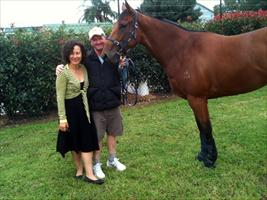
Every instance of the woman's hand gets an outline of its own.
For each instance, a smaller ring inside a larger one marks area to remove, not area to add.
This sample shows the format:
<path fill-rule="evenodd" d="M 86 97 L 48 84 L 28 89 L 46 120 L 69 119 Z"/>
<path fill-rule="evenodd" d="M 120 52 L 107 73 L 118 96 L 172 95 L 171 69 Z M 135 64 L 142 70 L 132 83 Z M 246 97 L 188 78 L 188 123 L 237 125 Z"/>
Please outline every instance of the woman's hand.
<path fill-rule="evenodd" d="M 59 124 L 59 129 L 64 132 L 68 131 L 69 127 L 68 122 L 64 122 Z"/>

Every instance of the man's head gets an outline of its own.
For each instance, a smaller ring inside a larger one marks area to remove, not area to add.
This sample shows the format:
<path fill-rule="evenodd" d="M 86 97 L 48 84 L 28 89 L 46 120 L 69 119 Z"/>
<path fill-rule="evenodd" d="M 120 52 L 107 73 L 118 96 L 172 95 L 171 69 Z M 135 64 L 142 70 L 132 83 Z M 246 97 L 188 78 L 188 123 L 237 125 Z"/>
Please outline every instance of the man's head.
<path fill-rule="evenodd" d="M 91 43 L 92 48 L 93 47 L 97 54 L 101 54 L 102 51 L 104 47 L 105 41 L 105 34 L 102 28 L 98 27 L 93 27 L 89 32 L 88 34 L 90 43 Z"/>
<path fill-rule="evenodd" d="M 94 36 L 105 36 L 105 34 L 102 28 L 96 26 L 94 27 L 90 30 L 88 34 L 89 38 L 90 42 L 91 40 Z"/>

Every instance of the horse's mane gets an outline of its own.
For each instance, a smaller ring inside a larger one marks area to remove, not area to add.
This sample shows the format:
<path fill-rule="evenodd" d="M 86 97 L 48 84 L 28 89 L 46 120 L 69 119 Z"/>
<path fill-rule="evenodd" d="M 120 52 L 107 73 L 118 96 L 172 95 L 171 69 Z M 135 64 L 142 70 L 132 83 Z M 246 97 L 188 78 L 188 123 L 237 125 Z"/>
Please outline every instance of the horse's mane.
<path fill-rule="evenodd" d="M 180 28 L 187 31 L 192 31 L 186 28 L 181 26 L 175 22 L 172 21 L 167 19 L 160 16 L 155 16 L 157 17 L 153 17 L 161 21 L 171 24 Z"/>
<path fill-rule="evenodd" d="M 153 17 L 156 19 L 160 21 L 168 23 L 177 27 L 186 31 L 193 32 L 207 32 L 205 31 L 191 30 L 184 27 L 178 24 L 177 23 L 162 17 L 158 16 L 157 17 Z"/>
<path fill-rule="evenodd" d="M 156 17 L 149 16 L 163 22 L 165 22 L 173 25 L 186 31 L 193 32 L 205 32 L 207 31 L 197 30 L 191 30 L 184 27 L 173 21 L 167 19 L 160 16 L 154 16 Z M 136 11 L 142 14 L 145 14 L 142 12 L 138 9 L 136 9 Z"/>
<path fill-rule="evenodd" d="M 205 32 L 207 31 L 197 30 L 199 31 L 195 30 L 191 30 L 184 27 L 178 24 L 177 23 L 167 19 L 160 16 L 153 17 L 151 16 L 149 16 L 160 21 L 176 26 L 178 28 L 182 29 L 186 31 L 193 32 Z M 124 10 L 119 17 L 119 19 L 125 17 L 123 16 L 127 15 L 127 11 L 124 12 Z M 135 9 L 135 11 L 141 14 L 145 14 L 139 9 Z"/>

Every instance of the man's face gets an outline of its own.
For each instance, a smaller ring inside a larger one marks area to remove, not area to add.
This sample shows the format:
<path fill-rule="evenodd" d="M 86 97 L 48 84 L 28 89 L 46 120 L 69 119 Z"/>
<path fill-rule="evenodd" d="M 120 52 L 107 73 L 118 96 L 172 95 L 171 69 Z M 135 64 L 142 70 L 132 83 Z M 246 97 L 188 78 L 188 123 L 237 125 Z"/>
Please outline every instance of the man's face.
<path fill-rule="evenodd" d="M 102 51 L 104 47 L 105 41 L 105 37 L 103 36 L 98 35 L 94 35 L 91 40 L 90 43 L 91 41 L 91 46 L 97 51 Z"/>

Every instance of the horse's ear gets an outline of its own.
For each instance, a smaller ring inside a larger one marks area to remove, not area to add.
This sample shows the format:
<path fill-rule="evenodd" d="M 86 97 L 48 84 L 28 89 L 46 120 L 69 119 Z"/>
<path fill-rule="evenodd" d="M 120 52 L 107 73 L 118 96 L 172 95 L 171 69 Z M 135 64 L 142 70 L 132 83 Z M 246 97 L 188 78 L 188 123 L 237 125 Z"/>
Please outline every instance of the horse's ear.
<path fill-rule="evenodd" d="M 125 11 L 127 9 L 124 2 L 123 4 L 122 2 L 122 11 Z"/>
<path fill-rule="evenodd" d="M 126 9 L 130 12 L 134 11 L 132 7 L 130 6 L 126 0 L 125 1 L 125 5 Z"/>

